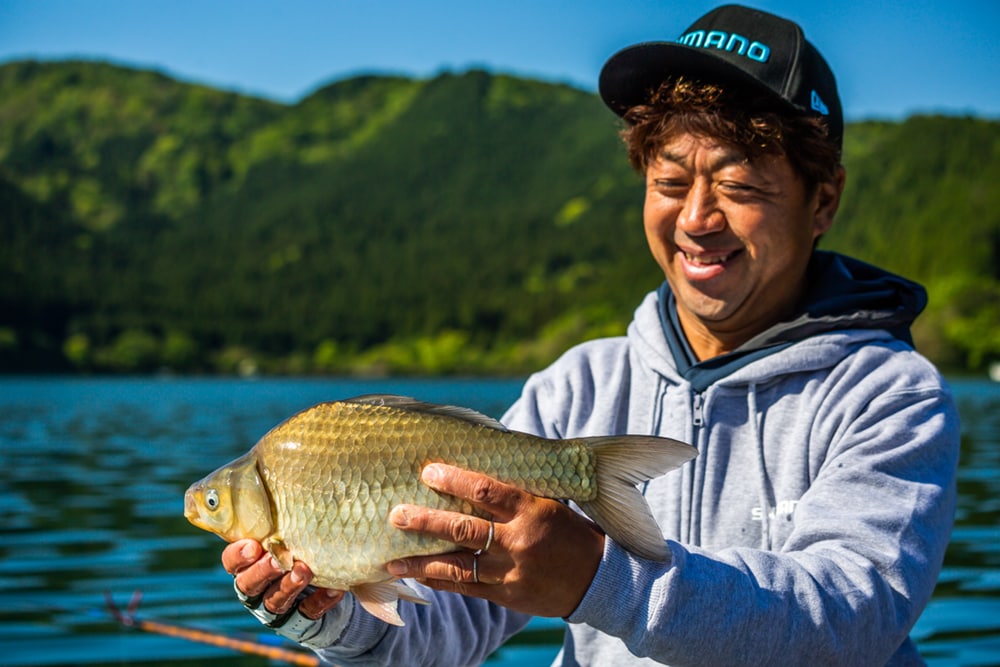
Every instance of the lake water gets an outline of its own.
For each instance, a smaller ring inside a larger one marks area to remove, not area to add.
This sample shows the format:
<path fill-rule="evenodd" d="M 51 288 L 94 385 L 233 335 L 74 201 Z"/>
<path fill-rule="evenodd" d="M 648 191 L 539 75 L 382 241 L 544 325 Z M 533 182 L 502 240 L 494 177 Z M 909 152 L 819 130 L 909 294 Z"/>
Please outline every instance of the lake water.
<path fill-rule="evenodd" d="M 268 660 L 184 640 L 122 627 L 111 618 L 103 602 L 106 590 L 124 607 L 135 590 L 143 592 L 138 617 L 210 629 L 274 644 L 274 635 L 261 628 L 232 598 L 231 580 L 218 563 L 222 541 L 189 525 L 182 515 L 182 493 L 191 482 L 247 450 L 268 429 L 291 414 L 317 402 L 368 393 L 398 393 L 433 402 L 465 405 L 498 417 L 519 393 L 519 380 L 401 380 L 0 378 L 0 665 L 187 665 L 198 664 L 265 665 Z M 1000 665 L 1000 382 L 952 380 L 964 421 L 957 524 L 934 598 L 913 632 L 929 664 L 945 666 Z M 562 622 L 539 620 L 489 661 L 489 665 L 547 666 L 558 649 Z"/>

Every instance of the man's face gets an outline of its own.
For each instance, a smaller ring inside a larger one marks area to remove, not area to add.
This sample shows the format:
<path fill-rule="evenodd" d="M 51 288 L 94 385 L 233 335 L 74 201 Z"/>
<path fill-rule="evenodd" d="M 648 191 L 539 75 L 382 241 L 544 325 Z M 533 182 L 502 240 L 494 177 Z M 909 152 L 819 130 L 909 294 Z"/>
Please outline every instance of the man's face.
<path fill-rule="evenodd" d="M 675 295 L 681 325 L 700 360 L 728 351 L 790 315 L 803 289 L 804 275 L 815 239 L 831 226 L 843 184 L 842 171 L 835 183 L 820 184 L 815 193 L 807 193 L 804 184 L 785 156 L 765 156 L 749 163 L 740 151 L 704 137 L 684 133 L 666 142 L 647 168 L 644 222 L 648 243 Z"/>

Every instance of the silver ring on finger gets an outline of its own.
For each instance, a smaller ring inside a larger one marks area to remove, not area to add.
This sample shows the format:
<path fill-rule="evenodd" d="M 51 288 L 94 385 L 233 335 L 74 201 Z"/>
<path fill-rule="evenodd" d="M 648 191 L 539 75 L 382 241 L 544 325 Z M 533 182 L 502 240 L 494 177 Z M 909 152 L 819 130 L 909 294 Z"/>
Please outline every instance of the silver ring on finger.
<path fill-rule="evenodd" d="M 473 554 L 472 575 L 473 573 L 473 583 L 478 584 L 480 583 L 479 575 L 478 570 L 478 558 L 482 554 L 478 551 Z"/>
<path fill-rule="evenodd" d="M 484 547 L 474 552 L 476 557 L 488 552 L 494 540 L 495 532 L 495 524 L 492 516 L 489 521 L 489 529 L 487 539 Z"/>

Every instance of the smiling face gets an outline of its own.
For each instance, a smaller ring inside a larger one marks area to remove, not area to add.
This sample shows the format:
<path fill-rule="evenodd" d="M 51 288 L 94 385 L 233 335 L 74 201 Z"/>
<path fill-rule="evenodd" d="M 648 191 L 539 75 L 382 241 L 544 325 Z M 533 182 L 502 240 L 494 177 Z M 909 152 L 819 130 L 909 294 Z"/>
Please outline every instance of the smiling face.
<path fill-rule="evenodd" d="M 740 150 L 699 135 L 681 133 L 668 139 L 647 164 L 644 225 L 648 243 L 676 298 L 679 320 L 698 359 L 706 359 L 732 350 L 770 326 L 790 316 L 804 288 L 804 276 L 816 238 L 831 226 L 845 179 L 841 168 L 833 182 L 821 183 L 810 193 L 785 156 L 766 154 L 750 162 Z"/>

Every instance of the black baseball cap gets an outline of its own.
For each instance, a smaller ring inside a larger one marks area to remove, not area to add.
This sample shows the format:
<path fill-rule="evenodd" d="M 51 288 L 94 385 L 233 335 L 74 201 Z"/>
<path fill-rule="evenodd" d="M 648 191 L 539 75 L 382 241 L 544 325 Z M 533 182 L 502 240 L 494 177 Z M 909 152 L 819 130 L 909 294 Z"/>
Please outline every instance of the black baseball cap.
<path fill-rule="evenodd" d="M 674 41 L 648 42 L 627 47 L 612 56 L 603 67 L 599 80 L 599 92 L 606 105 L 622 117 L 631 107 L 648 102 L 650 95 L 667 76 L 683 75 L 705 81 L 743 85 L 773 95 L 797 111 L 826 117 L 831 138 L 840 146 L 843 133 L 843 114 L 833 72 L 817 49 L 805 39 L 802 29 L 795 23 L 765 12 L 738 5 L 725 5 L 701 17 Z"/>

